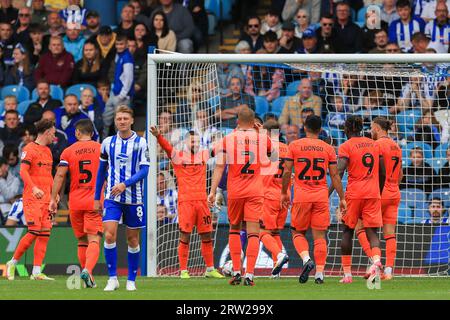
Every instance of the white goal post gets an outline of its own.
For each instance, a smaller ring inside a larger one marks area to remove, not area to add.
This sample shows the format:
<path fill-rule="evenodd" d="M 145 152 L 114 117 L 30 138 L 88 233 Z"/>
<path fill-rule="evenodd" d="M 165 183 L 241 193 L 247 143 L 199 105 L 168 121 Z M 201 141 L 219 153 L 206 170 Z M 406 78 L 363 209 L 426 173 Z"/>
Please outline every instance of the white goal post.
<path fill-rule="evenodd" d="M 449 76 L 447 66 L 450 66 L 450 54 L 148 54 L 147 123 L 147 135 L 151 162 L 146 191 L 147 228 L 146 235 L 146 256 L 147 276 L 173 275 L 173 271 L 160 273 L 158 245 L 157 190 L 159 167 L 157 142 L 148 132 L 151 126 L 157 125 L 161 103 L 160 98 L 167 82 L 160 82 L 161 78 L 172 76 L 165 68 L 179 67 L 189 79 L 190 73 L 195 73 L 192 79 L 205 76 L 204 88 L 215 91 L 204 99 L 215 101 L 213 109 L 220 108 L 221 101 L 216 65 L 223 64 L 274 66 L 286 70 L 295 70 L 307 74 L 311 72 L 320 73 L 320 77 L 325 81 L 324 90 L 327 98 L 334 104 L 338 95 L 330 92 L 338 92 L 344 101 L 348 98 L 356 98 L 350 93 L 342 93 L 340 79 L 346 75 L 352 75 L 359 79 L 372 77 L 377 79 L 375 86 L 362 89 L 355 85 L 361 94 L 359 102 L 345 104 L 344 114 L 356 114 L 365 108 L 365 98 L 369 96 L 369 91 L 377 92 L 381 94 L 387 90 L 385 85 L 380 86 L 380 76 L 391 85 L 398 79 L 402 80 L 401 92 L 395 94 L 395 108 L 398 103 L 407 104 L 400 112 L 395 111 L 393 118 L 398 119 L 403 114 L 406 123 L 399 123 L 398 132 L 405 138 L 402 147 L 409 148 L 403 159 L 403 167 L 410 166 L 409 151 L 419 146 L 428 163 L 438 163 L 441 168 L 445 158 L 445 149 L 442 157 L 436 157 L 437 148 L 441 148 L 441 143 L 432 146 L 431 150 L 422 147 L 422 142 L 415 133 L 416 124 L 421 123 L 423 109 L 427 103 L 427 96 L 422 97 L 412 89 L 417 81 L 420 92 L 422 86 L 431 76 L 436 86 L 441 85 Z M 398 244 L 398 251 L 396 267 L 402 275 L 449 275 L 449 267 L 440 251 L 441 245 L 449 245 L 435 240 L 440 237 L 435 232 L 435 228 L 449 225 L 444 222 L 427 226 L 425 222 L 419 222 L 419 217 L 426 218 L 426 212 L 435 194 L 439 194 L 444 208 L 450 200 L 449 188 L 437 188 L 427 189 L 429 182 L 424 182 L 424 189 L 406 188 L 402 193 L 405 214 L 412 216 L 401 226 L 402 239 Z M 328 274 L 336 274 L 340 269 L 340 255 L 337 248 L 329 246 L 327 264 L 331 264 Z M 356 238 L 354 243 L 353 264 L 358 266 L 357 273 L 365 271 L 367 262 Z M 322 114 L 326 120 L 324 123 L 337 148 L 340 139 L 346 139 L 341 132 L 343 127 L 333 127 L 327 123 L 329 110 L 324 110 Z M 178 89 L 187 84 L 180 79 L 180 87 L 176 89 L 177 81 L 169 83 L 172 92 L 162 94 L 178 99 Z M 339 225 L 334 231 L 330 231 L 329 242 L 334 246 L 338 243 Z M 423 245 L 418 244 L 410 247 L 409 242 L 419 242 L 421 231 L 428 235 Z M 381 115 L 367 107 L 366 113 L 360 113 L 363 117 Z M 268 103 L 269 109 L 263 115 L 269 115 L 279 97 Z M 338 75 L 335 83 L 325 80 L 326 74 Z M 281 96 L 286 96 L 288 82 L 284 81 Z M 435 265 L 428 264 L 435 252 L 438 256 Z M 448 105 L 443 116 L 450 120 Z M 440 137 L 446 136 L 444 130 L 441 122 Z M 223 255 L 220 262 L 215 260 L 216 266 L 223 266 Z M 216 119 L 215 126 L 221 128 L 221 121 Z M 424 260 L 417 264 L 413 261 L 419 257 Z M 412 178 L 418 178 L 419 174 L 413 173 Z M 437 89 L 432 90 L 431 95 L 437 94 Z M 333 210 L 333 197 L 330 197 L 331 205 Z M 419 207 L 418 202 L 424 202 Z M 432 246 L 437 241 L 437 247 Z M 173 244 L 170 250 L 174 252 Z M 450 232 L 443 228 L 443 232 Z M 275 115 L 280 116 L 280 111 Z"/>

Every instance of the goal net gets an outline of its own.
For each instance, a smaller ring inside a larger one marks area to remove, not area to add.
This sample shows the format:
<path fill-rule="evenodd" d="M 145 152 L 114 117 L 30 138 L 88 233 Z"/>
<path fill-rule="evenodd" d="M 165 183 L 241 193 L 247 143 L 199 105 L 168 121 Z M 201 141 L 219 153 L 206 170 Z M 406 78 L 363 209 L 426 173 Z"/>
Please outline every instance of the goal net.
<path fill-rule="evenodd" d="M 235 128 L 236 122 L 232 110 L 241 105 L 249 105 L 263 121 L 273 117 L 280 123 L 282 140 L 287 143 L 304 136 L 303 119 L 312 112 L 322 117 L 324 130 L 319 137 L 337 148 L 346 140 L 343 127 L 346 117 L 353 115 L 362 116 L 364 124 L 364 134 L 370 136 L 370 122 L 377 116 L 385 116 L 393 122 L 389 136 L 402 147 L 402 163 L 404 178 L 401 185 L 401 198 L 397 226 L 397 254 L 394 269 L 394 275 L 416 276 L 421 275 L 448 275 L 450 242 L 449 210 L 450 206 L 449 137 L 450 108 L 449 101 L 450 75 L 442 57 L 436 55 L 436 62 L 419 62 L 410 55 L 402 55 L 402 59 L 388 55 L 377 55 L 374 63 L 362 58 L 356 63 L 328 55 L 318 64 L 319 58 L 263 55 L 209 55 L 208 59 L 179 55 L 168 63 L 169 55 L 149 55 L 149 59 L 155 63 L 149 76 L 149 100 L 150 124 L 157 124 L 174 146 L 182 146 L 184 134 L 193 128 L 201 134 L 201 148 L 211 148 L 215 141 Z M 177 191 L 175 178 L 169 161 L 163 151 L 154 149 L 158 156 L 157 179 L 153 180 L 157 196 L 158 221 L 155 228 L 157 244 L 155 253 L 157 275 L 178 275 L 178 258 Z M 325 271 L 327 275 L 342 275 L 340 245 L 342 224 L 337 215 L 338 198 L 335 192 L 330 198 L 331 225 L 328 234 L 328 257 Z M 224 189 L 225 201 L 223 208 L 214 210 L 215 262 L 217 267 L 222 267 L 229 260 L 226 194 Z M 290 212 L 282 236 L 284 250 L 292 257 L 282 274 L 297 275 L 302 263 L 295 250 L 290 235 Z M 191 238 L 189 269 L 192 274 L 201 274 L 204 270 L 198 235 L 194 232 Z M 354 275 L 364 274 L 369 262 L 355 235 L 352 264 Z M 256 274 L 267 275 L 272 267 L 271 254 L 261 245 Z M 208 165 L 208 188 L 214 164 L 212 159 Z M 383 264 L 385 260 L 385 243 L 380 229 L 383 252 Z M 312 257 L 313 237 L 307 233 Z M 346 174 L 342 180 L 345 188 L 347 181 Z"/>

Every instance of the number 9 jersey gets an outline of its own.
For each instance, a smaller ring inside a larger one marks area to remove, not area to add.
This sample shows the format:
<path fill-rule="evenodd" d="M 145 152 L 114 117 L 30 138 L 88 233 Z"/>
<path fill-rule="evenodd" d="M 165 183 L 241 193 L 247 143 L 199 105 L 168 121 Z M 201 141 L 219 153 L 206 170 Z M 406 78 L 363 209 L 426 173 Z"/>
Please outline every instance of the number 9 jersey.
<path fill-rule="evenodd" d="M 380 154 L 379 145 L 372 139 L 364 137 L 353 137 L 340 145 L 338 153 L 340 158 L 346 158 L 348 161 L 348 182 L 346 190 L 346 199 L 380 199 L 379 178 L 379 160 Z"/>
<path fill-rule="evenodd" d="M 94 197 L 96 180 L 98 171 L 101 146 L 98 142 L 92 141 L 79 141 L 65 149 L 61 155 L 59 166 L 65 166 L 69 168 L 70 175 L 71 179 L 70 183 L 69 204 L 70 211 L 77 210 L 93 210 Z"/>

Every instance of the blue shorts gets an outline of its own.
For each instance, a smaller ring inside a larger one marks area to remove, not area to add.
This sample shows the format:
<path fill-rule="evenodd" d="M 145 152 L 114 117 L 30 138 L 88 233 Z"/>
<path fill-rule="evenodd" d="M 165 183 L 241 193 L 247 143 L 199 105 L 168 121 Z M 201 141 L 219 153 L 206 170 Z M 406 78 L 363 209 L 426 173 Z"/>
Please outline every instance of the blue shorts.
<path fill-rule="evenodd" d="M 129 228 L 135 229 L 142 228 L 146 227 L 146 217 L 144 207 L 142 204 L 138 205 L 126 204 L 121 203 L 111 200 L 104 200 L 104 208 L 102 221 L 105 222 L 110 221 L 114 221 L 119 223 L 123 214 L 123 223 Z"/>

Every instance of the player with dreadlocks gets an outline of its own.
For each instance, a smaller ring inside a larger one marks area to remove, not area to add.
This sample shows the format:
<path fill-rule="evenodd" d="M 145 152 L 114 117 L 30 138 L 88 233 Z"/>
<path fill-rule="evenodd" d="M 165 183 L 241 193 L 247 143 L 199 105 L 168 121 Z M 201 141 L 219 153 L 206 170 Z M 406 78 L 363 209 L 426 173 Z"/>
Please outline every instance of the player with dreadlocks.
<path fill-rule="evenodd" d="M 359 220 L 361 220 L 371 247 L 371 258 L 373 263 L 369 271 L 370 275 L 367 281 L 369 286 L 373 287 L 373 283 L 379 283 L 380 278 L 381 260 L 380 240 L 377 235 L 378 228 L 382 226 L 381 201 L 381 193 L 384 186 L 385 174 L 384 160 L 380 159 L 381 155 L 378 144 L 373 140 L 361 135 L 363 128 L 363 121 L 361 117 L 351 116 L 346 119 L 344 130 L 348 140 L 339 147 L 338 154 L 338 168 L 341 178 L 345 171 L 348 170 L 348 183 L 345 196 L 347 204 L 347 211 L 343 212 L 342 219 L 344 226 L 341 245 L 342 259 L 342 263 L 344 271 L 344 276 L 340 283 L 352 283 L 351 267 L 352 249 L 352 243 L 354 232 Z M 331 186 L 329 196 L 334 189 Z"/>

